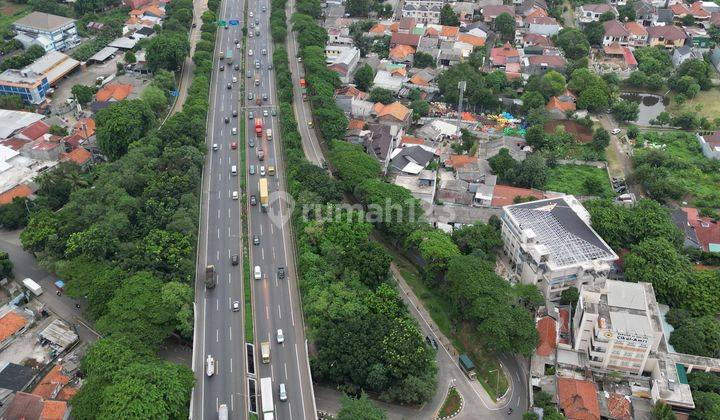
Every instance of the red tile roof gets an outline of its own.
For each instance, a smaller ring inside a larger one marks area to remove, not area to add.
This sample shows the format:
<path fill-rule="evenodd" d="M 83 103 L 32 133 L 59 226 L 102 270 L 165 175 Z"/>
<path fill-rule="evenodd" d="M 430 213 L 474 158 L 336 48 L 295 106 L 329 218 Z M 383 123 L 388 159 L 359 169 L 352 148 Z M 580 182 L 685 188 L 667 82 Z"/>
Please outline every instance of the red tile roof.
<path fill-rule="evenodd" d="M 43 407 L 41 416 L 39 420 L 63 420 L 65 416 L 67 409 L 67 402 L 63 401 L 43 401 Z"/>
<path fill-rule="evenodd" d="M 451 167 L 456 170 L 460 169 L 464 167 L 469 164 L 478 162 L 478 158 L 475 156 L 461 155 L 457 155 L 453 154 L 448 157 L 445 162 L 445 166 Z"/>
<path fill-rule="evenodd" d="M 695 232 L 704 251 L 709 251 L 709 244 L 720 244 L 720 224 L 707 217 L 700 216 L 697 208 L 693 208 L 683 207 L 682 209 L 687 215 L 688 222 Z"/>
<path fill-rule="evenodd" d="M 27 324 L 28 320 L 24 317 L 15 312 L 11 311 L 4 315 L 0 320 L 0 343 L 13 335 L 19 331 Z"/>
<path fill-rule="evenodd" d="M 73 131 L 81 135 L 85 140 L 93 135 L 94 135 L 96 125 L 94 119 L 90 118 L 81 118 L 73 127 Z"/>
<path fill-rule="evenodd" d="M 393 33 L 391 37 L 390 44 L 391 46 L 400 45 L 408 45 L 413 47 L 417 47 L 419 43 L 420 39 L 420 35 L 400 33 Z"/>
<path fill-rule="evenodd" d="M 519 53 L 517 49 L 513 48 L 507 41 L 504 46 L 499 48 L 493 48 L 491 51 L 491 61 L 496 65 L 505 65 L 508 58 L 519 57 Z"/>
<path fill-rule="evenodd" d="M 571 111 L 575 111 L 576 107 L 575 103 L 570 101 L 567 102 L 561 101 L 555 96 L 553 96 L 546 105 L 546 109 L 549 111 L 557 110 L 562 112 Z"/>
<path fill-rule="evenodd" d="M 443 25 L 440 34 L 440 36 L 451 38 L 454 38 L 458 36 L 459 32 L 459 27 Z"/>
<path fill-rule="evenodd" d="M 664 26 L 651 26 L 647 28 L 648 37 L 656 39 L 663 38 L 667 41 L 674 41 L 686 38 L 686 34 L 683 29 L 673 25 L 668 25 Z"/>
<path fill-rule="evenodd" d="M 458 36 L 458 40 L 462 42 L 467 43 L 474 46 L 484 46 L 485 44 L 485 40 L 484 38 L 468 34 L 459 34 Z"/>
<path fill-rule="evenodd" d="M 34 140 L 48 133 L 49 129 L 48 125 L 42 121 L 38 121 L 21 130 L 20 134 L 29 139 Z"/>
<path fill-rule="evenodd" d="M 403 30 L 411 30 L 415 27 L 416 23 L 416 19 L 415 18 L 407 17 L 403 17 L 405 18 L 401 18 L 398 24 L 398 29 Z"/>
<path fill-rule="evenodd" d="M 494 19 L 502 13 L 506 13 L 513 17 L 515 16 L 515 12 L 513 7 L 506 5 L 489 5 L 482 8 L 482 12 L 483 16 L 486 21 L 489 19 Z"/>
<path fill-rule="evenodd" d="M 613 419 L 620 420 L 632 420 L 631 410 L 632 406 L 631 402 L 628 397 L 617 393 L 612 393 L 606 400 L 606 404 L 609 412 Z"/>
<path fill-rule="evenodd" d="M 543 66 L 556 69 L 565 67 L 567 64 L 567 62 L 563 56 L 557 55 L 530 55 L 528 58 L 528 62 L 530 65 Z"/>
<path fill-rule="evenodd" d="M 20 184 L 1 194 L 0 195 L 0 205 L 8 204 L 12 202 L 14 198 L 19 197 L 28 197 L 32 194 L 32 190 L 26 185 Z"/>
<path fill-rule="evenodd" d="M 408 59 L 410 55 L 414 54 L 416 49 L 411 46 L 399 44 L 390 50 L 389 57 L 394 60 L 401 61 Z"/>
<path fill-rule="evenodd" d="M 558 402 L 561 409 L 564 413 L 568 420 L 600 420 L 600 411 L 599 402 L 597 396 L 597 387 L 595 383 L 587 380 L 581 380 L 559 377 L 557 380 Z"/>
<path fill-rule="evenodd" d="M 422 145 L 424 144 L 424 140 L 415 137 L 409 136 L 403 136 L 401 140 L 401 145 Z"/>
<path fill-rule="evenodd" d="M 110 83 L 104 87 L 96 93 L 96 100 L 100 102 L 108 101 L 112 98 L 118 101 L 125 99 L 129 95 L 132 90 L 132 85 L 128 84 Z"/>
<path fill-rule="evenodd" d="M 23 146 L 29 142 L 29 140 L 22 139 L 15 137 L 11 137 L 11 138 L 4 140 L 0 143 L 1 144 L 12 149 L 16 151 L 19 151 Z"/>
<path fill-rule="evenodd" d="M 348 130 L 360 129 L 360 130 L 364 128 L 365 124 L 365 121 L 356 119 L 351 119 L 348 124 Z"/>
<path fill-rule="evenodd" d="M 60 364 L 56 364 L 41 380 L 33 390 L 32 394 L 41 396 L 46 399 L 51 399 L 57 388 L 61 388 L 68 384 L 71 378 L 62 374 L 62 367 Z"/>
<path fill-rule="evenodd" d="M 69 153 L 63 154 L 62 159 L 64 160 L 71 161 L 78 165 L 82 165 L 89 161 L 92 157 L 91 153 L 85 149 L 81 147 L 77 147 Z"/>
<path fill-rule="evenodd" d="M 549 37 L 537 34 L 526 34 L 525 38 L 525 42 L 532 45 L 543 46 L 553 46 L 552 41 Z"/>
<path fill-rule="evenodd" d="M 540 339 L 539 343 L 536 349 L 536 353 L 540 356 L 549 356 L 555 351 L 557 339 L 556 326 L 555 320 L 549 316 L 545 316 L 538 321 L 536 326 Z"/>
<path fill-rule="evenodd" d="M 497 184 L 493 190 L 493 197 L 491 203 L 492 207 L 502 207 L 502 206 L 514 204 L 514 199 L 519 196 L 521 197 L 532 196 L 538 199 L 544 198 L 544 193 L 540 191 L 531 189 L 521 188 Z"/>
<path fill-rule="evenodd" d="M 675 16 L 683 16 L 689 13 L 690 11 L 688 7 L 681 3 L 675 3 L 669 7 Z"/>
<path fill-rule="evenodd" d="M 559 328 L 561 335 L 559 342 L 565 344 L 569 344 L 569 318 L 570 314 L 568 310 L 564 309 L 560 309 L 559 312 L 560 324 Z"/>

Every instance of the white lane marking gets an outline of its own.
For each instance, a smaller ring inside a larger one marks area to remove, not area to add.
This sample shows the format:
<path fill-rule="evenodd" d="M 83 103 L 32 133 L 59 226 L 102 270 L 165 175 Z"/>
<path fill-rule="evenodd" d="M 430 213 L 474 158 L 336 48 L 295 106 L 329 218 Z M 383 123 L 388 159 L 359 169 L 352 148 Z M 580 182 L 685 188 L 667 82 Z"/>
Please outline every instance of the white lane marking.
<path fill-rule="evenodd" d="M 216 299 L 216 311 L 219 311 L 219 299 Z"/>
<path fill-rule="evenodd" d="M 274 231 L 273 224 L 271 224 L 270 227 L 271 234 L 274 234 Z"/>
<path fill-rule="evenodd" d="M 219 263 L 220 256 L 219 258 L 219 249 L 216 253 L 216 259 Z"/>
<path fill-rule="evenodd" d="M 297 368 L 298 372 L 298 384 L 301 380 L 300 363 L 299 358 L 299 354 L 297 349 L 297 345 L 296 342 L 294 345 L 294 349 L 296 357 Z M 307 413 L 306 412 L 304 401 L 304 396 L 303 387 L 301 386 L 300 385 L 301 401 L 303 409 L 303 413 Z"/>
<path fill-rule="evenodd" d="M 272 248 L 272 260 L 275 261 L 275 248 Z"/>
<path fill-rule="evenodd" d="M 218 227 L 217 232 L 217 238 L 220 239 L 220 230 Z"/>
<path fill-rule="evenodd" d="M 228 328 L 229 332 L 229 341 L 232 341 L 232 327 L 230 327 Z"/>
<path fill-rule="evenodd" d="M 231 280 L 232 274 L 230 273 L 228 273 L 228 284 L 231 284 Z"/>
<path fill-rule="evenodd" d="M 216 329 L 216 342 L 220 343 L 219 342 L 219 329 Z"/>
<path fill-rule="evenodd" d="M 234 359 L 230 358 L 230 373 L 234 372 L 233 371 L 233 360 Z"/>
<path fill-rule="evenodd" d="M 228 218 L 231 218 L 231 208 L 228 208 Z"/>
<path fill-rule="evenodd" d="M 275 280 L 275 286 L 278 287 L 279 287 L 278 279 L 276 275 Z"/>
<path fill-rule="evenodd" d="M 234 411 L 234 394 L 231 393 L 231 411 Z"/>
<path fill-rule="evenodd" d="M 261 224 L 260 227 L 259 231 L 262 236 L 263 231 L 263 227 Z"/>
<path fill-rule="evenodd" d="M 281 319 L 282 319 L 281 310 L 281 308 L 279 304 L 278 307 L 278 318 Z"/>
<path fill-rule="evenodd" d="M 288 380 L 287 365 L 284 361 L 283 366 L 284 366 L 285 380 Z"/>
<path fill-rule="evenodd" d="M 228 227 L 228 237 L 232 237 L 231 234 L 231 230 L 229 226 Z"/>
<path fill-rule="evenodd" d="M 217 214 L 217 218 L 220 219 L 220 209 L 218 209 Z"/>
<path fill-rule="evenodd" d="M 275 382 L 274 374 L 274 370 L 272 365 L 270 366 L 271 370 L 271 378 L 272 382 Z"/>
<path fill-rule="evenodd" d="M 264 262 L 264 249 L 265 248 L 261 249 L 261 258 Z"/>
<path fill-rule="evenodd" d="M 269 320 L 269 307 L 267 306 L 265 307 L 266 311 L 266 319 Z"/>

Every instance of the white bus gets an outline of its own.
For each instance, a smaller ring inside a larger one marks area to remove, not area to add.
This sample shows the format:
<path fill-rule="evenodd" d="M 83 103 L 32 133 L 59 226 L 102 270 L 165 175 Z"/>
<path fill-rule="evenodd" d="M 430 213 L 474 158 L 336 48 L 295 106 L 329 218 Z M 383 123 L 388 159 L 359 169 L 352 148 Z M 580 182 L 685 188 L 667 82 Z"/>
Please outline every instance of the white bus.
<path fill-rule="evenodd" d="M 267 377 L 260 379 L 261 389 L 261 402 L 262 406 L 263 420 L 274 420 L 274 412 L 273 391 L 271 378 Z"/>

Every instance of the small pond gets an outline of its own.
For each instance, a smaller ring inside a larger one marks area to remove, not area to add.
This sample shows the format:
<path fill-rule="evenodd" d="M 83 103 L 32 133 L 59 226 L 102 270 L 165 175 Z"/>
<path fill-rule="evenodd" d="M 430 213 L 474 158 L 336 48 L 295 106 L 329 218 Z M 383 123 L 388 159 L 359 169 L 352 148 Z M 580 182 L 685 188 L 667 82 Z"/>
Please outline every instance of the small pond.
<path fill-rule="evenodd" d="M 625 100 L 633 101 L 639 103 L 639 111 L 638 118 L 635 122 L 640 125 L 649 125 L 650 120 L 656 118 L 659 114 L 665 110 L 665 108 L 669 103 L 669 98 L 663 97 L 658 95 L 642 93 L 621 93 L 620 97 Z"/>

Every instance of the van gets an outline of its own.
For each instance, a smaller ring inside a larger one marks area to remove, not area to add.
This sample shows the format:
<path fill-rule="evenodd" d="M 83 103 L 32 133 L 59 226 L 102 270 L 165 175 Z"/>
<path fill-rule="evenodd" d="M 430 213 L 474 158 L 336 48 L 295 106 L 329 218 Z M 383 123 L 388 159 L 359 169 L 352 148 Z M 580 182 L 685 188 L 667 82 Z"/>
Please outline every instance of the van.
<path fill-rule="evenodd" d="M 254 267 L 254 279 L 256 280 L 260 280 L 262 277 L 261 270 L 260 266 L 255 265 L 257 266 Z"/>
<path fill-rule="evenodd" d="M 279 397 L 280 401 L 287 401 L 287 395 L 285 385 L 284 383 L 280 383 L 279 388 Z"/>
<path fill-rule="evenodd" d="M 237 175 L 237 167 L 236 165 L 232 165 L 231 168 L 231 174 L 233 175 Z"/>
<path fill-rule="evenodd" d="M 272 129 L 268 128 L 267 130 L 266 128 L 266 136 L 268 140 L 272 140 Z"/>

